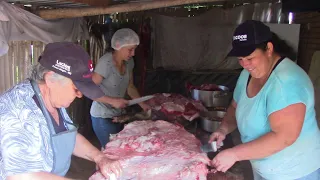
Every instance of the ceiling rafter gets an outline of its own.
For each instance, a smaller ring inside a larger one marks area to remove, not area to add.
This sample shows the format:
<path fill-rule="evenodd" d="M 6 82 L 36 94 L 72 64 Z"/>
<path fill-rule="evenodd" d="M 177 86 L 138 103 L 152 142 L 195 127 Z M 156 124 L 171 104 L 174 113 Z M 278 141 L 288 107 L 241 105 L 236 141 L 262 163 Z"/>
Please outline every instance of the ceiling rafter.
<path fill-rule="evenodd" d="M 78 17 L 91 16 L 105 14 L 109 14 L 114 13 L 140 11 L 154 9 L 166 7 L 176 6 L 188 4 L 198 3 L 217 2 L 221 2 L 221 0 L 157 0 L 155 1 L 140 2 L 132 3 L 128 3 L 115 5 L 111 5 L 107 7 L 96 7 L 74 8 L 58 9 L 44 10 L 40 10 L 35 13 L 39 15 L 39 16 L 45 19 L 69 18 Z"/>

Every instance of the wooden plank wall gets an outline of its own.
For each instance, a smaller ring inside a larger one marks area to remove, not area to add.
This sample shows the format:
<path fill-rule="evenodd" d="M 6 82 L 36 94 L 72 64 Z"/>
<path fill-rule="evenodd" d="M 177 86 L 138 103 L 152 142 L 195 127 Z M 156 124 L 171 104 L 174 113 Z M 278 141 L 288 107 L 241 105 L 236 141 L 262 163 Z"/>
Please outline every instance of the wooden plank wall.
<path fill-rule="evenodd" d="M 314 52 L 318 50 L 320 50 L 320 12 L 306 12 L 302 13 L 295 13 L 294 16 L 294 23 L 301 24 L 300 35 L 299 50 L 298 59 L 298 63 L 304 70 L 308 72 L 312 57 Z"/>

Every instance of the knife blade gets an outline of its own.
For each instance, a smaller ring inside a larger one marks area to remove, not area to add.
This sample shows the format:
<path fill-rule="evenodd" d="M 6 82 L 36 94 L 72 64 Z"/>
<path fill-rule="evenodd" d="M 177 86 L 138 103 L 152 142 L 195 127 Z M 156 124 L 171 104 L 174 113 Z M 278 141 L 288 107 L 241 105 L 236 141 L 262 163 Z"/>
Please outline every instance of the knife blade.
<path fill-rule="evenodd" d="M 218 150 L 217 143 L 218 142 L 214 141 L 211 143 L 205 144 L 200 147 L 201 151 L 205 153 L 212 152 L 216 152 Z M 223 146 L 223 142 L 221 142 L 221 146 L 219 147 Z"/>
<path fill-rule="evenodd" d="M 129 100 L 128 105 L 129 106 L 143 102 L 153 98 L 155 96 L 152 95 L 148 95 L 150 96 L 145 96 L 140 98 L 132 99 L 134 100 Z"/>

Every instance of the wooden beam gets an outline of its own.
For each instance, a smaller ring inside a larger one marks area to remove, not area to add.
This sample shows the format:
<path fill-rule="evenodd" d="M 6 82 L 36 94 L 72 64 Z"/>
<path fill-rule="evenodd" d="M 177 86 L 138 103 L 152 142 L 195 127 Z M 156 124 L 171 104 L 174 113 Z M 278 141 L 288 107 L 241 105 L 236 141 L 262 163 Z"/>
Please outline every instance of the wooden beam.
<path fill-rule="evenodd" d="M 59 1 L 66 2 L 70 2 L 79 3 L 86 4 L 92 6 L 107 6 L 111 4 L 112 0 L 61 0 Z"/>
<path fill-rule="evenodd" d="M 176 6 L 188 4 L 198 3 L 219 2 L 223 2 L 227 0 L 157 0 L 155 1 L 143 2 L 129 3 L 114 5 L 107 7 L 97 7 L 75 8 L 58 9 L 44 10 L 39 10 L 39 11 L 35 13 L 37 14 L 44 19 L 70 18 L 79 17 L 90 16 L 114 13 L 139 11 L 154 9 L 166 7 Z"/>

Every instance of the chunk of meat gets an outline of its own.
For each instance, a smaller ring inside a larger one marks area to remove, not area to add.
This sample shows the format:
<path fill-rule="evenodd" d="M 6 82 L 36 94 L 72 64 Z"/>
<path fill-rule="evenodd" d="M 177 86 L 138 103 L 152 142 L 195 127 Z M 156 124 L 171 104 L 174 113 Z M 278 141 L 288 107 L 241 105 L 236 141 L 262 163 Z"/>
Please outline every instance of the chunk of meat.
<path fill-rule="evenodd" d="M 137 120 L 141 120 L 152 119 L 152 112 L 153 111 L 149 110 L 146 112 L 143 111 L 138 113 L 133 114 L 123 115 L 116 117 L 114 117 L 112 121 L 116 123 L 122 123 L 129 122 Z"/>
<path fill-rule="evenodd" d="M 212 91 L 222 91 L 222 89 L 220 89 L 218 85 L 214 84 L 202 84 L 199 89 L 199 90 Z"/>
<path fill-rule="evenodd" d="M 187 103 L 185 106 L 185 110 L 183 116 L 186 119 L 193 120 L 198 117 L 199 117 L 199 111 L 194 104 L 190 103 Z"/>
<path fill-rule="evenodd" d="M 185 110 L 184 106 L 182 106 L 178 104 L 176 104 L 172 102 L 165 102 L 167 103 L 163 103 L 161 106 L 161 110 L 168 114 L 182 115 L 185 111 Z"/>
<path fill-rule="evenodd" d="M 123 130 L 112 138 L 111 136 L 111 141 L 107 144 L 103 153 L 107 156 L 119 160 L 123 168 L 123 172 L 121 176 L 118 180 L 165 180 L 205 180 L 208 172 L 207 165 L 209 164 L 209 160 L 205 153 L 200 152 L 200 141 L 193 135 L 188 132 L 183 128 L 162 120 L 156 121 L 137 121 L 127 124 Z M 99 171 L 89 178 L 91 180 L 105 180 Z"/>
<path fill-rule="evenodd" d="M 198 117 L 199 117 L 199 113 L 203 111 L 207 111 L 207 110 L 200 101 L 197 101 L 193 99 L 189 98 L 187 98 L 179 94 L 177 94 L 159 93 L 154 95 L 155 97 L 145 102 L 151 107 L 151 108 L 158 111 L 160 110 L 166 114 L 169 117 L 173 115 L 178 116 L 184 117 L 187 120 L 191 121 Z"/>
<path fill-rule="evenodd" d="M 186 87 L 188 87 L 186 88 L 190 90 L 193 89 L 207 91 L 224 91 L 220 88 L 219 87 L 219 86 L 215 84 L 203 84 L 199 86 L 196 86 L 189 83 L 187 83 Z"/>

